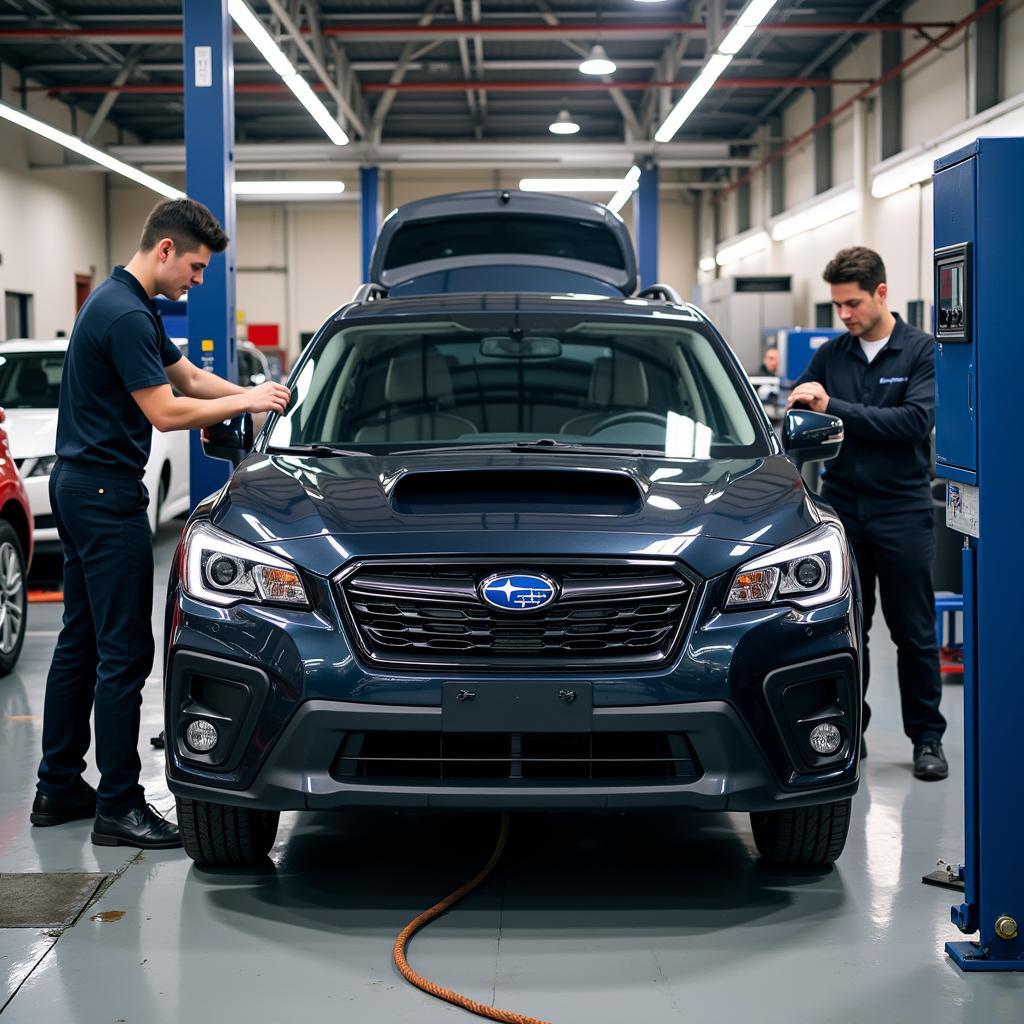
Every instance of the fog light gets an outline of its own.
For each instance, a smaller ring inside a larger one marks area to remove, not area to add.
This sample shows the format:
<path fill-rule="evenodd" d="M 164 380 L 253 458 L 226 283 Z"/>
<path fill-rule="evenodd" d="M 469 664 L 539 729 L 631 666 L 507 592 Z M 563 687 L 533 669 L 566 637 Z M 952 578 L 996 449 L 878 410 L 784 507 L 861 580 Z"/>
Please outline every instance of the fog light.
<path fill-rule="evenodd" d="M 186 730 L 185 737 L 186 744 L 195 752 L 204 753 L 210 751 L 216 746 L 219 737 L 217 729 L 211 722 L 197 718 L 189 724 Z"/>
<path fill-rule="evenodd" d="M 842 734 L 836 726 L 830 723 L 816 725 L 809 735 L 810 746 L 818 753 L 824 755 L 834 754 L 840 747 L 842 742 Z"/>

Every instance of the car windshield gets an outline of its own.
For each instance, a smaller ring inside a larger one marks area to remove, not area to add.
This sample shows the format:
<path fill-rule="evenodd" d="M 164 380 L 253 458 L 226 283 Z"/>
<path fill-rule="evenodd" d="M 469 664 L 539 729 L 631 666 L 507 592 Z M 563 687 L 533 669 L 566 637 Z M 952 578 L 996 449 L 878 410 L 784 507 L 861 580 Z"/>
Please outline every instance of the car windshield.
<path fill-rule="evenodd" d="M 64 351 L 50 352 L 11 352 L 0 355 L 0 407 L 7 409 L 57 409 L 59 402 L 59 391 L 65 355 Z"/>
<path fill-rule="evenodd" d="M 558 448 L 559 444 L 616 451 L 641 450 L 681 458 L 737 457 L 769 454 L 768 439 L 752 414 L 753 400 L 743 396 L 741 375 L 726 366 L 717 344 L 703 334 L 699 321 L 687 318 L 582 320 L 572 317 L 519 315 L 513 318 L 466 316 L 459 320 L 397 321 L 345 326 L 318 341 L 292 381 L 293 395 L 287 412 L 273 423 L 267 442 L 272 450 L 317 445 L 376 452 L 489 445 Z"/>

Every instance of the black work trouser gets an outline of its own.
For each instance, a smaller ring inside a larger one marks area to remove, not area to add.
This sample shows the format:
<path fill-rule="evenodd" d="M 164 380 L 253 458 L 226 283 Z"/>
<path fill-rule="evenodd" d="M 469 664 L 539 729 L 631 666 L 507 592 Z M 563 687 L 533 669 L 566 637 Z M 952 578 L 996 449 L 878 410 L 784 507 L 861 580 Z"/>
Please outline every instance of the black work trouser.
<path fill-rule="evenodd" d="M 95 709 L 96 759 L 101 778 L 97 793 L 98 812 L 117 815 L 143 802 L 138 747 L 142 688 L 153 664 L 154 646 L 151 623 L 154 567 L 151 537 L 147 514 L 148 496 L 141 481 L 127 475 L 72 468 L 58 461 L 49 484 L 51 504 L 64 554 L 64 618 L 47 679 L 39 783 L 40 790 L 54 797 L 72 792 L 84 768 L 84 757 L 90 745 L 90 714 Z"/>
<path fill-rule="evenodd" d="M 935 543 L 932 510 L 859 517 L 837 509 L 855 555 L 862 592 L 864 640 L 863 682 L 866 696 L 870 674 L 868 636 L 875 609 L 875 594 L 877 581 L 884 617 L 897 651 L 897 668 L 904 732 L 915 744 L 924 740 L 941 740 L 947 723 L 940 712 L 941 682 L 935 625 L 934 595 L 932 576 Z M 871 716 L 870 706 L 864 700 L 862 725 L 866 729 Z"/>

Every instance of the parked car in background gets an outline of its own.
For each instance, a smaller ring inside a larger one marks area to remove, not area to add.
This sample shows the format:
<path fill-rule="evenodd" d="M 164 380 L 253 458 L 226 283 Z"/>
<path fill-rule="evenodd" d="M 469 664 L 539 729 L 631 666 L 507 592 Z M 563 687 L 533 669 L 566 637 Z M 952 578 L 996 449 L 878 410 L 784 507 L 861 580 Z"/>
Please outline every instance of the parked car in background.
<path fill-rule="evenodd" d="M 0 407 L 0 676 L 6 675 L 14 669 L 20 654 L 26 627 L 26 581 L 33 554 L 32 517 L 28 496 L 10 451 L 5 426 L 5 411 Z"/>
<path fill-rule="evenodd" d="M 272 378 L 269 362 L 263 352 L 255 345 L 247 341 L 238 341 L 237 346 L 237 358 L 238 382 L 245 387 L 254 387 L 267 381 Z"/>
<path fill-rule="evenodd" d="M 68 339 L 49 340 L 17 340 L 0 343 L 0 407 L 5 408 L 11 452 L 23 478 L 33 513 L 33 533 L 36 546 L 41 550 L 56 550 L 59 540 L 49 500 L 49 477 L 56 459 L 55 446 L 59 393 Z M 189 509 L 189 472 L 188 433 L 184 431 L 161 432 L 154 430 L 150 457 L 143 480 L 150 496 L 149 517 L 151 530 Z"/>

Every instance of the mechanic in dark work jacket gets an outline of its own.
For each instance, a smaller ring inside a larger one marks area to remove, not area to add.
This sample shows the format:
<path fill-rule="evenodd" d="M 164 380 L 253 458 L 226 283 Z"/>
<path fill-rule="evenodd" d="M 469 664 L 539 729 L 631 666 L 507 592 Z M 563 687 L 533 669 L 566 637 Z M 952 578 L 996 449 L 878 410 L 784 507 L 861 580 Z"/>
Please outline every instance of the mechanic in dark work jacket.
<path fill-rule="evenodd" d="M 201 282 L 212 253 L 223 251 L 229 241 L 209 209 L 185 197 L 159 203 L 147 219 L 137 253 L 91 294 L 77 317 L 68 346 L 61 385 L 56 444 L 57 462 L 50 478 L 49 495 L 64 554 L 64 618 L 47 679 L 37 791 L 30 816 L 33 826 L 51 826 L 95 816 L 91 841 L 97 845 L 163 849 L 182 845 L 177 828 L 147 805 L 140 779 L 138 744 L 143 684 L 153 665 L 154 645 L 151 621 L 154 563 L 143 476 L 154 427 L 162 431 L 200 427 L 245 413 L 285 409 L 289 389 L 271 382 L 246 390 L 193 365 L 168 339 L 151 298 L 158 293 L 176 299 Z M 100 784 L 95 792 L 82 778 L 93 710 Z"/>
<path fill-rule="evenodd" d="M 946 724 L 940 712 L 941 683 L 935 628 L 933 585 L 934 533 L 930 479 L 930 440 L 935 408 L 933 337 L 906 324 L 888 310 L 885 266 L 878 254 L 862 246 L 840 250 L 822 275 L 831 286 L 832 300 L 847 331 L 818 350 L 791 393 L 788 403 L 841 417 L 846 434 L 838 457 L 826 464 L 822 494 L 842 519 L 856 559 L 862 591 L 864 618 L 864 685 L 866 693 L 869 675 L 867 634 L 873 618 L 877 580 L 884 616 L 897 649 L 897 666 L 904 730 L 914 745 L 914 776 L 928 780 L 944 779 L 949 773 L 941 742 Z M 863 729 L 870 719 L 870 707 L 864 702 Z"/>

